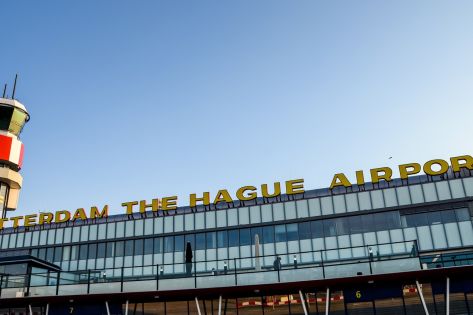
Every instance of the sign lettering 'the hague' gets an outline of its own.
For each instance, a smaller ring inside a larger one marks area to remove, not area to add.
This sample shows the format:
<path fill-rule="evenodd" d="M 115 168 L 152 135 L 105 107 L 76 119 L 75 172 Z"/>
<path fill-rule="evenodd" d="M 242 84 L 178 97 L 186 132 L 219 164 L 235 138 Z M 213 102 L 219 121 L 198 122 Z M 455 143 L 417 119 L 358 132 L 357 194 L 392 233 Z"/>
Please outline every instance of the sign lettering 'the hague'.
<path fill-rule="evenodd" d="M 29 227 L 39 225 L 72 221 L 102 218 L 108 217 L 109 206 L 105 205 L 102 209 L 93 206 L 88 213 L 84 208 L 80 208 L 73 212 L 66 210 L 56 211 L 55 213 L 49 212 L 0 219 L 0 230 L 2 230 L 7 222 L 14 228 L 21 226 Z M 434 176 L 445 174 L 451 166 L 452 171 L 458 172 L 464 169 L 473 170 L 473 157 L 469 155 L 450 157 L 450 165 L 447 161 L 440 159 L 431 160 L 422 165 L 415 163 L 402 164 L 398 166 L 400 178 L 405 180 L 410 176 L 418 174 L 423 170 L 425 174 Z M 263 184 L 258 188 L 254 186 L 244 186 L 237 189 L 234 196 L 241 201 L 250 201 L 259 197 L 272 198 L 280 196 L 282 192 L 281 186 L 285 187 L 285 194 L 292 195 L 304 193 L 304 179 L 299 179 L 285 181 L 284 186 L 279 182 L 275 182 L 269 188 L 268 184 Z M 131 214 L 137 211 L 143 213 L 150 210 L 154 212 L 174 210 L 178 208 L 178 196 L 165 197 L 152 199 L 150 203 L 146 200 L 132 201 L 122 203 L 126 214 Z M 201 204 L 207 206 L 211 204 L 230 203 L 235 200 L 227 189 L 221 189 L 212 197 L 209 191 L 201 194 L 189 194 L 189 206 L 194 207 Z M 393 170 L 388 167 L 372 168 L 369 173 L 371 182 L 376 184 L 383 180 L 388 182 L 392 180 Z M 339 173 L 334 175 L 330 188 L 343 187 L 351 187 L 352 183 L 344 173 Z M 355 172 L 355 184 L 360 185 L 365 185 L 365 174 L 361 170 Z"/>

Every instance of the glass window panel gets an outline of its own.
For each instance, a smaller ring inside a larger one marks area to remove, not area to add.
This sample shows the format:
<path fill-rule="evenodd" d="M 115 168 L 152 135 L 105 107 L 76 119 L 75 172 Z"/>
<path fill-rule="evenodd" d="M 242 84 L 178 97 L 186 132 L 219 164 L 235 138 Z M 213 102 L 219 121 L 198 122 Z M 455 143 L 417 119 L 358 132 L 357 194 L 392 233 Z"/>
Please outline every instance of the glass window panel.
<path fill-rule="evenodd" d="M 135 221 L 135 231 L 134 236 L 142 236 L 144 231 L 144 220 L 140 219 Z"/>
<path fill-rule="evenodd" d="M 54 251 L 54 256 L 53 261 L 56 262 L 61 262 L 62 257 L 63 253 L 63 247 L 59 247 L 61 246 L 57 247 L 56 247 Z"/>
<path fill-rule="evenodd" d="M 435 224 L 441 224 L 442 222 L 441 213 L 438 211 L 434 211 L 436 212 L 430 212 L 425 215 L 428 217 L 428 224 L 432 225 Z"/>
<path fill-rule="evenodd" d="M 347 211 L 351 212 L 353 211 L 357 211 L 359 210 L 357 194 L 351 193 L 353 194 L 349 194 L 345 195 L 346 199 L 347 207 Z"/>
<path fill-rule="evenodd" d="M 417 230 L 417 234 L 419 238 L 419 246 L 421 250 L 428 250 L 433 249 L 433 245 L 431 237 L 430 230 L 429 226 L 421 226 L 416 228 Z"/>
<path fill-rule="evenodd" d="M 467 196 L 473 196 L 473 177 L 469 177 L 471 178 L 467 178 L 463 179 L 464 188 Z"/>
<path fill-rule="evenodd" d="M 162 253 L 163 251 L 163 238 L 161 237 L 156 237 L 158 238 L 154 238 L 154 253 Z"/>
<path fill-rule="evenodd" d="M 283 220 L 285 219 L 284 215 L 284 211 L 283 204 L 281 203 L 275 203 L 277 204 L 273 204 L 273 215 L 274 221 L 278 221 Z"/>
<path fill-rule="evenodd" d="M 50 245 L 54 244 L 55 240 L 56 229 L 49 229 L 48 232 L 47 240 L 47 244 Z"/>
<path fill-rule="evenodd" d="M 227 225 L 227 211 L 225 210 L 220 210 L 216 212 L 216 221 L 217 227 L 226 227 Z"/>
<path fill-rule="evenodd" d="M 77 260 L 79 256 L 79 246 L 77 245 L 73 245 L 75 246 L 71 246 L 70 259 L 71 260 Z"/>
<path fill-rule="evenodd" d="M 107 242 L 109 243 L 105 243 L 106 247 L 105 257 L 108 258 L 110 258 L 114 256 L 114 251 L 115 243 L 113 242 Z"/>
<path fill-rule="evenodd" d="M 337 195 L 333 197 L 334 207 L 335 214 L 336 213 L 344 213 L 346 212 L 346 208 L 344 195 Z"/>
<path fill-rule="evenodd" d="M 206 228 L 215 228 L 216 224 L 215 223 L 215 211 L 208 211 L 210 212 L 206 212 Z"/>
<path fill-rule="evenodd" d="M 262 222 L 269 222 L 273 221 L 271 204 L 261 205 L 261 210 Z"/>
<path fill-rule="evenodd" d="M 432 232 L 434 248 L 437 249 L 447 248 L 447 243 L 444 229 L 443 225 L 439 224 L 438 225 L 432 226 L 430 228 Z"/>
<path fill-rule="evenodd" d="M 194 213 L 192 213 L 184 215 L 185 219 L 185 229 L 186 231 L 190 231 L 194 230 Z"/>
<path fill-rule="evenodd" d="M 2 249 L 4 249 L 8 248 L 9 242 L 9 240 L 10 234 L 4 234 L 2 237 Z M 37 238 L 39 239 L 39 235 Z"/>
<path fill-rule="evenodd" d="M 388 207 L 393 207 L 398 205 L 396 195 L 396 190 L 393 188 L 388 188 L 390 189 L 385 189 L 383 190 L 383 194 L 385 202 L 385 206 Z"/>
<path fill-rule="evenodd" d="M 115 257 L 123 257 L 125 253 L 125 242 L 123 241 L 117 241 L 119 242 L 115 242 Z"/>
<path fill-rule="evenodd" d="M 133 249 L 134 241 L 132 240 L 126 240 L 124 246 L 125 246 L 124 251 L 124 255 L 127 256 L 133 256 Z"/>
<path fill-rule="evenodd" d="M 80 238 L 79 239 L 80 233 L 80 227 L 73 227 L 72 230 L 72 242 L 79 242 Z"/>
<path fill-rule="evenodd" d="M 134 236 L 134 220 L 130 220 L 125 222 L 125 237 L 130 237 Z"/>
<path fill-rule="evenodd" d="M 17 238 L 16 247 L 23 247 L 24 238 L 24 234 L 26 233 L 19 233 Z M 62 228 L 61 231 L 62 233 Z"/>
<path fill-rule="evenodd" d="M 150 219 L 145 219 L 144 228 L 144 233 L 145 235 L 149 235 L 153 234 L 153 223 L 154 219 L 152 218 L 148 218 Z"/>
<path fill-rule="evenodd" d="M 362 222 L 362 216 L 351 216 L 346 218 L 348 220 L 348 224 L 350 231 L 351 234 L 360 233 L 365 232 Z"/>
<path fill-rule="evenodd" d="M 322 214 L 325 215 L 329 215 L 334 213 L 333 208 L 332 201 L 332 197 L 323 197 L 319 200 L 321 200 L 321 204 Z"/>
<path fill-rule="evenodd" d="M 323 220 L 324 232 L 324 234 L 326 237 L 331 236 L 335 236 L 337 232 L 336 225 L 336 220 L 334 219 Z"/>
<path fill-rule="evenodd" d="M 72 228 L 68 227 L 70 228 L 65 228 L 64 231 L 64 241 L 65 243 L 69 243 L 71 242 L 72 234 Z"/>
<path fill-rule="evenodd" d="M 459 227 L 462 240 L 463 244 L 463 246 L 469 246 L 473 245 L 473 231 L 472 222 L 470 221 L 462 221 L 464 222 L 459 222 Z"/>
<path fill-rule="evenodd" d="M 101 224 L 99 225 L 98 226 L 98 239 L 101 240 L 102 240 L 106 238 L 106 234 L 107 226 L 109 224 Z"/>
<path fill-rule="evenodd" d="M 445 226 L 444 224 L 448 243 L 449 247 L 457 247 L 461 246 L 461 240 L 457 223 L 446 223 Z"/>
<path fill-rule="evenodd" d="M 31 246 L 31 244 L 32 232 L 26 232 L 25 235 L 24 246 L 27 247 Z"/>
<path fill-rule="evenodd" d="M 250 229 L 248 228 L 244 229 L 241 229 L 240 232 L 240 246 L 251 245 L 251 238 Z"/>
<path fill-rule="evenodd" d="M 166 253 L 175 251 L 174 250 L 174 237 L 172 236 L 168 236 L 164 237 L 164 252 Z"/>
<path fill-rule="evenodd" d="M 425 201 L 428 202 L 437 201 L 437 196 L 435 187 L 434 183 L 429 183 L 427 184 L 422 184 L 425 198 Z"/>
<path fill-rule="evenodd" d="M 297 213 L 297 217 L 300 218 L 304 218 L 309 216 L 308 205 L 307 200 L 303 199 L 305 200 L 298 200 L 296 203 Z"/>
<path fill-rule="evenodd" d="M 15 248 L 17 236 L 17 234 L 12 234 L 10 235 L 9 248 Z M 47 231 L 42 231 L 45 232 Z"/>
<path fill-rule="evenodd" d="M 190 242 L 192 250 L 193 249 L 195 249 L 195 235 L 193 234 L 186 234 L 185 237 L 185 243 Z"/>
<path fill-rule="evenodd" d="M 251 233 L 251 237 L 252 245 L 255 245 L 256 241 L 256 235 L 258 235 L 259 240 L 260 244 L 262 243 L 261 238 L 262 240 L 262 228 L 260 227 L 250 228 Z"/>
<path fill-rule="evenodd" d="M 174 217 L 174 231 L 176 232 L 180 232 L 184 230 L 183 221 L 184 216 L 182 215 L 178 215 Z"/>
<path fill-rule="evenodd" d="M 85 242 L 88 241 L 89 231 L 89 226 L 87 225 L 83 225 L 85 226 L 81 226 L 81 231 L 80 238 L 81 242 Z"/>
<path fill-rule="evenodd" d="M 468 221 L 470 220 L 470 216 L 469 211 L 467 208 L 463 208 L 461 209 L 457 209 L 455 210 L 457 218 L 457 221 L 461 222 L 462 221 Z"/>
<path fill-rule="evenodd" d="M 249 218 L 248 207 L 244 207 L 242 208 L 238 208 L 238 212 L 239 222 L 240 225 L 245 224 L 249 224 Z"/>
<path fill-rule="evenodd" d="M 375 230 L 374 219 L 374 215 L 372 214 L 361 215 L 362 224 L 364 231 L 371 231 Z"/>
<path fill-rule="evenodd" d="M 260 223 L 261 221 L 260 206 L 252 206 L 249 211 L 250 215 L 250 223 L 252 224 L 256 223 Z"/>
<path fill-rule="evenodd" d="M 88 244 L 84 244 L 79 246 L 79 260 L 83 260 L 87 259 Z"/>
<path fill-rule="evenodd" d="M 228 244 L 227 231 L 218 231 L 217 234 L 217 244 L 218 248 L 227 248 Z"/>
<path fill-rule="evenodd" d="M 238 225 L 238 215 L 237 210 L 238 209 L 235 208 L 227 210 L 228 218 L 228 224 L 229 226 Z"/>
<path fill-rule="evenodd" d="M 238 230 L 229 230 L 228 233 L 229 246 L 231 247 L 238 246 L 239 244 L 239 235 Z"/>
<path fill-rule="evenodd" d="M 313 217 L 316 216 L 320 216 L 321 214 L 320 202 L 319 198 L 313 198 L 315 199 L 310 199 L 308 200 L 309 208 L 309 215 Z"/>
<path fill-rule="evenodd" d="M 414 186 L 409 186 L 409 189 L 412 203 L 414 204 L 419 203 L 423 203 L 424 201 L 424 199 L 421 185 L 412 185 Z"/>
<path fill-rule="evenodd" d="M 46 230 L 42 230 L 44 231 L 40 231 L 40 240 L 39 245 L 45 245 L 46 243 L 47 237 L 47 233 L 48 231 Z"/>
<path fill-rule="evenodd" d="M 106 243 L 98 243 L 97 246 L 97 258 L 105 258 L 106 250 Z"/>
<path fill-rule="evenodd" d="M 174 238 L 175 243 L 174 250 L 176 252 L 184 252 L 185 250 L 184 236 L 182 235 L 176 235 Z"/>
<path fill-rule="evenodd" d="M 37 246 L 39 243 L 39 231 L 34 231 L 32 234 L 32 241 L 31 246 Z M 8 238 L 8 235 L 4 235 L 2 239 L 2 245 L 4 240 Z M 5 248 L 3 245 L 2 248 Z"/>
<path fill-rule="evenodd" d="M 200 233 L 196 234 L 196 249 L 199 250 L 204 250 L 206 246 L 206 237 L 205 233 Z"/>
<path fill-rule="evenodd" d="M 97 240 L 97 225 L 95 224 L 91 225 L 90 224 L 89 233 L 89 240 Z M 62 229 L 58 229 L 58 231 L 60 230 Z"/>
<path fill-rule="evenodd" d="M 114 222 L 110 223 L 107 223 L 107 239 L 114 239 L 115 237 L 115 235 L 116 223 Z M 127 222 L 131 222 L 133 221 L 129 221 Z M 125 222 L 120 222 L 123 223 Z"/>
<path fill-rule="evenodd" d="M 203 212 L 198 212 L 196 213 L 195 214 L 195 229 L 204 229 L 205 227 L 205 213 Z"/>
<path fill-rule="evenodd" d="M 286 225 L 277 225 L 273 228 L 275 228 L 275 241 L 278 242 L 286 242 Z"/>
<path fill-rule="evenodd" d="M 457 179 L 455 180 L 450 180 L 449 183 L 453 198 L 463 198 L 465 197 L 465 193 L 463 187 L 461 179 Z"/>
<path fill-rule="evenodd" d="M 93 244 L 89 244 L 88 255 L 88 259 L 96 259 L 97 255 L 97 244 L 95 243 L 91 243 Z"/>
<path fill-rule="evenodd" d="M 286 225 L 287 235 L 287 241 L 295 241 L 299 239 L 298 232 L 298 224 L 294 223 L 295 224 L 288 224 Z"/>
<path fill-rule="evenodd" d="M 294 201 L 290 201 L 285 203 L 284 202 L 285 212 L 285 217 L 288 221 L 290 219 L 294 219 L 297 217 L 296 212 L 296 206 Z"/>
<path fill-rule="evenodd" d="M 360 210 L 369 210 L 373 207 L 371 207 L 371 202 L 369 192 L 361 192 L 357 194 L 360 205 Z"/>
<path fill-rule="evenodd" d="M 399 205 L 407 205 L 411 204 L 410 198 L 409 191 L 408 187 L 400 187 L 396 188 Z"/>
<path fill-rule="evenodd" d="M 456 222 L 456 220 L 455 211 L 453 210 L 443 210 L 445 211 L 441 211 L 442 221 L 443 223 Z"/>
<path fill-rule="evenodd" d="M 158 217 L 154 219 L 154 234 L 162 234 L 163 232 L 163 221 L 164 221 L 162 217 Z"/>
<path fill-rule="evenodd" d="M 311 231 L 310 222 L 301 222 L 303 223 L 299 223 L 298 229 L 299 233 L 299 238 L 302 240 L 306 239 L 310 239 L 312 238 Z"/>
<path fill-rule="evenodd" d="M 143 255 L 144 251 L 144 240 L 142 239 L 137 239 L 135 240 L 134 241 L 134 255 Z"/>
<path fill-rule="evenodd" d="M 322 220 L 318 220 L 316 221 L 311 221 L 311 226 L 312 238 L 319 238 L 324 237 L 323 228 L 323 222 Z"/>
<path fill-rule="evenodd" d="M 206 247 L 207 249 L 211 249 L 216 248 L 216 233 L 214 232 L 207 232 L 206 235 Z"/>
<path fill-rule="evenodd" d="M 384 201 L 383 197 L 382 190 L 374 190 L 376 191 L 371 191 L 371 196 L 373 209 L 376 209 L 385 207 L 384 205 Z"/>
<path fill-rule="evenodd" d="M 439 200 L 442 200 L 451 199 L 451 195 L 448 182 L 446 181 L 442 181 L 444 182 L 439 182 L 435 183 L 437 190 Z"/>
<path fill-rule="evenodd" d="M 262 243 L 265 244 L 270 243 L 274 243 L 274 226 L 267 226 L 263 227 L 263 238 Z"/>
<path fill-rule="evenodd" d="M 172 233 L 174 228 L 173 226 L 174 216 L 167 216 L 165 217 L 164 218 L 164 233 Z"/>
<path fill-rule="evenodd" d="M 348 222 L 347 218 L 336 218 L 338 219 L 334 219 L 336 223 L 337 231 L 337 235 L 342 235 L 349 234 L 349 229 Z"/>

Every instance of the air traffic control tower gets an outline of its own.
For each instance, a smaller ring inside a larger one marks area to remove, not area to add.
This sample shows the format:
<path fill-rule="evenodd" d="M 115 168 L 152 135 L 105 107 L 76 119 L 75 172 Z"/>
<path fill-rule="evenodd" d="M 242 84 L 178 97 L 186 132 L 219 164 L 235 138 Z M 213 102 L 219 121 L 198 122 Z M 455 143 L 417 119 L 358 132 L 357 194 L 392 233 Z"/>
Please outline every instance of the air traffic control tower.
<path fill-rule="evenodd" d="M 14 97 L 15 93 L 14 90 L 11 99 L 6 94 L 6 86 L 2 97 L 0 97 L 0 217 L 3 218 L 7 217 L 7 211 L 11 211 L 17 209 L 19 194 L 22 184 L 23 179 L 19 172 L 22 166 L 24 148 L 23 143 L 19 140 L 19 136 L 25 124 L 30 118 L 26 108 L 18 101 Z"/>

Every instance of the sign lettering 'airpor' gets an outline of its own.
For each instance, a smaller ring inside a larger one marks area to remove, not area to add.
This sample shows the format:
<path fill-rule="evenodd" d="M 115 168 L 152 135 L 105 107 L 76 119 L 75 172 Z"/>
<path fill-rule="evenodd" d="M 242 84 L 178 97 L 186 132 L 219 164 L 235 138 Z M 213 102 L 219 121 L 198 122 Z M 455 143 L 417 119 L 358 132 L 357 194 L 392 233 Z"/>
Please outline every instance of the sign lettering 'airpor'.
<path fill-rule="evenodd" d="M 278 182 L 273 183 L 270 188 L 268 184 L 263 184 L 259 187 L 247 186 L 240 187 L 233 195 L 226 189 L 221 189 L 214 196 L 207 192 L 200 194 L 193 193 L 189 195 L 189 206 L 194 207 L 201 205 L 206 205 L 224 203 L 231 203 L 235 198 L 241 201 L 250 201 L 259 197 L 272 198 L 280 196 L 282 192 L 281 185 L 285 189 L 284 194 L 291 195 L 304 193 L 304 179 L 296 179 L 287 181 L 282 184 Z M 108 216 L 110 206 L 106 205 L 101 208 L 93 206 L 88 212 L 82 207 L 73 212 L 65 210 L 20 216 L 0 219 L 0 230 L 2 230 L 7 222 L 14 228 L 21 226 L 29 227 L 39 225 L 109 217 Z M 422 166 L 418 163 L 403 164 L 398 166 L 400 178 L 405 180 L 410 176 L 418 174 L 423 170 L 424 174 L 435 176 L 447 173 L 450 166 L 455 173 L 464 169 L 473 170 L 473 157 L 469 155 L 450 157 L 450 165 L 446 160 L 438 159 L 428 161 Z M 137 211 L 143 213 L 150 210 L 154 212 L 175 210 L 178 206 L 178 196 L 170 196 L 169 197 L 157 198 L 151 200 L 131 201 L 122 203 L 125 213 L 130 215 Z M 371 182 L 375 184 L 383 180 L 388 182 L 392 180 L 393 170 L 388 167 L 370 169 Z M 343 187 L 347 188 L 353 185 L 344 173 L 339 173 L 334 175 L 330 188 Z M 360 185 L 365 185 L 365 176 L 362 170 L 355 172 L 355 184 Z"/>

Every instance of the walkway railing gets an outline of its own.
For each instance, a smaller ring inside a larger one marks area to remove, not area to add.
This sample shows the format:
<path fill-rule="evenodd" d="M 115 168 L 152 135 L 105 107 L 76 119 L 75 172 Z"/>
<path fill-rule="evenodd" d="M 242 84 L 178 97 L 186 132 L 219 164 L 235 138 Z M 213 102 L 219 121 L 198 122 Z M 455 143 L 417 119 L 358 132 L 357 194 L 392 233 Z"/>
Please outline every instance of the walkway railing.
<path fill-rule="evenodd" d="M 0 275 L 0 298 L 11 298 L 29 296 L 44 296 L 157 291 L 254 285 L 327 279 L 418 270 L 422 269 L 416 241 L 408 241 L 373 245 L 342 248 L 274 255 L 263 255 L 259 257 L 249 257 L 214 260 L 196 260 L 186 263 L 152 265 L 71 272 L 59 271 L 61 272 L 33 273 L 25 275 Z"/>

